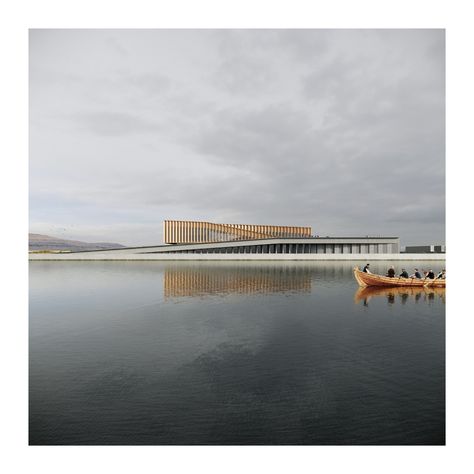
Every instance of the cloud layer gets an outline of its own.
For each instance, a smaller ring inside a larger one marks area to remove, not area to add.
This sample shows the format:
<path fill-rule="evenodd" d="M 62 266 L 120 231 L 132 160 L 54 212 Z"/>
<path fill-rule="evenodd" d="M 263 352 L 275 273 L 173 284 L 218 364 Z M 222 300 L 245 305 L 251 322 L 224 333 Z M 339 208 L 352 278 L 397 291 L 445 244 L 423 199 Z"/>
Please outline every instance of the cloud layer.
<path fill-rule="evenodd" d="M 445 47 L 443 30 L 31 30 L 30 41 L 30 231 L 69 238 L 116 241 L 126 244 L 155 244 L 162 241 L 162 219 L 189 219 L 236 223 L 256 223 L 282 225 L 311 225 L 316 235 L 400 235 L 403 244 L 445 243 Z"/>

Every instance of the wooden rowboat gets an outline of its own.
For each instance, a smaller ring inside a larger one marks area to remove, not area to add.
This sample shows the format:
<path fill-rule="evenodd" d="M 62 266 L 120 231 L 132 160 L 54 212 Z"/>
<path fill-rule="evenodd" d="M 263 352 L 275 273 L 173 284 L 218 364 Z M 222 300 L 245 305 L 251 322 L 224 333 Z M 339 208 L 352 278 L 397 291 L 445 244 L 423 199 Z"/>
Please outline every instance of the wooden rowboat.
<path fill-rule="evenodd" d="M 368 286 L 389 287 L 421 287 L 446 288 L 446 279 L 430 279 L 426 278 L 422 279 L 413 278 L 393 277 L 393 278 L 375 274 L 366 273 L 355 267 L 354 270 L 354 276 L 359 286 L 364 287 Z"/>

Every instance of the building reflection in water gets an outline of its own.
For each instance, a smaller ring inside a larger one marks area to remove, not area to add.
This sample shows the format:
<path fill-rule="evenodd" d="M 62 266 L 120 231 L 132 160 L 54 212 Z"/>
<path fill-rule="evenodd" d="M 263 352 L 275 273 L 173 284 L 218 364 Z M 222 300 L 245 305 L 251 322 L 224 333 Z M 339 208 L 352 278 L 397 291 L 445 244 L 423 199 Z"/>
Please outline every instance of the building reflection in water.
<path fill-rule="evenodd" d="M 445 303 L 445 288 L 413 287 L 394 287 L 390 288 L 382 287 L 365 287 L 363 288 L 358 288 L 354 296 L 354 300 L 356 304 L 362 302 L 366 307 L 373 297 L 385 297 L 389 305 L 398 302 L 405 305 L 410 299 L 416 303 L 421 302 L 431 302 L 438 299 Z"/>
<path fill-rule="evenodd" d="M 311 292 L 311 279 L 312 273 L 310 268 L 273 266 L 259 267 L 250 266 L 234 267 L 222 267 L 218 268 L 214 266 L 204 267 L 166 267 L 164 274 L 164 297 L 190 297 L 221 294 L 254 294 L 259 293 L 264 294 L 280 292 Z"/>

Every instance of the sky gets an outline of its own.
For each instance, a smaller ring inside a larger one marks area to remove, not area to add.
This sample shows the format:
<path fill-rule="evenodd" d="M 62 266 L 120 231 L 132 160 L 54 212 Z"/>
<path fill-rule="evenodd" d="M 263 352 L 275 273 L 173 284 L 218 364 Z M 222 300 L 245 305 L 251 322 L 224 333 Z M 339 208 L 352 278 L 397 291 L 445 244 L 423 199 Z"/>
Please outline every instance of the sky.
<path fill-rule="evenodd" d="M 77 240 L 117 242 L 126 245 L 151 245 L 163 243 L 163 220 L 198 220 L 225 223 L 312 226 L 314 236 L 399 236 L 402 245 L 445 244 L 445 30 L 426 29 L 412 30 L 164 30 L 29 30 L 29 115 L 30 153 L 29 172 L 30 232 Z"/>

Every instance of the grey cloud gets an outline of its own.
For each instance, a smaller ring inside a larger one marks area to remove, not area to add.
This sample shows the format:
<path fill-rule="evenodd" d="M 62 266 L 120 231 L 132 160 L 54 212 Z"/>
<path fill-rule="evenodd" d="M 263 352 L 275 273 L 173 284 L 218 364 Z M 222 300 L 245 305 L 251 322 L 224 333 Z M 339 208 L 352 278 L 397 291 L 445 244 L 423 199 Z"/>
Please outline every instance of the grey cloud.
<path fill-rule="evenodd" d="M 80 126 L 79 127 L 99 135 L 109 136 L 113 136 L 117 135 L 121 136 L 139 133 L 149 133 L 156 132 L 159 128 L 157 123 L 133 114 L 120 112 L 112 112 L 104 111 L 102 112 L 87 112 L 74 115 L 71 119 Z"/>
<path fill-rule="evenodd" d="M 262 66 L 257 58 L 245 58 L 233 57 L 223 61 L 216 72 L 216 77 L 214 82 L 216 86 L 224 88 L 231 93 L 246 94 L 255 95 L 261 93 L 264 89 L 268 88 L 275 73 L 270 68 Z"/>
<path fill-rule="evenodd" d="M 182 30 L 114 31 L 90 34 L 83 30 L 49 35 L 47 31 L 31 38 L 31 144 L 30 185 L 37 205 L 32 206 L 31 221 L 39 233 L 38 223 L 67 218 L 68 208 L 91 234 L 95 225 L 101 238 L 114 239 L 114 235 L 104 236 L 104 223 L 135 244 L 160 242 L 161 220 L 167 218 L 279 224 L 310 225 L 320 235 L 394 234 L 402 237 L 402 244 L 444 242 L 445 159 L 444 118 L 444 32 L 437 30 Z"/>
<path fill-rule="evenodd" d="M 144 95 L 146 95 L 148 99 L 152 98 L 157 95 L 161 95 L 167 91 L 171 88 L 172 84 L 170 80 L 167 76 L 161 74 L 151 73 L 147 73 L 138 75 L 134 74 L 129 76 L 127 80 L 135 87 Z"/>
<path fill-rule="evenodd" d="M 109 36 L 105 38 L 105 40 L 106 44 L 110 45 L 113 51 L 117 54 L 122 57 L 127 57 L 130 53 L 129 49 L 122 43 L 112 36 Z"/>
<path fill-rule="evenodd" d="M 228 109 L 220 111 L 208 127 L 199 131 L 196 140 L 196 148 L 199 152 L 213 156 L 215 161 L 220 161 L 238 166 L 245 164 L 249 165 L 266 164 L 272 163 L 277 166 L 285 163 L 277 158 L 297 150 L 299 154 L 311 153 L 310 148 L 303 149 L 302 143 L 308 144 L 308 139 L 316 145 L 312 137 L 313 132 L 310 120 L 306 113 L 284 104 L 275 104 L 256 110 Z"/>
<path fill-rule="evenodd" d="M 310 64 L 321 59 L 327 54 L 331 46 L 330 41 L 331 33 L 334 37 L 336 34 L 330 30 L 311 30 L 290 29 L 286 30 L 279 30 L 277 38 L 277 43 L 278 47 L 284 50 L 297 59 L 305 64 Z"/>
<path fill-rule="evenodd" d="M 219 62 L 213 77 L 213 83 L 217 90 L 221 89 L 231 94 L 239 96 L 246 96 L 254 99 L 259 96 L 266 95 L 270 92 L 277 92 L 282 67 L 286 66 L 281 61 L 281 54 L 274 54 L 279 43 L 278 32 L 269 30 L 231 30 L 217 32 L 214 37 L 219 55 Z"/>

